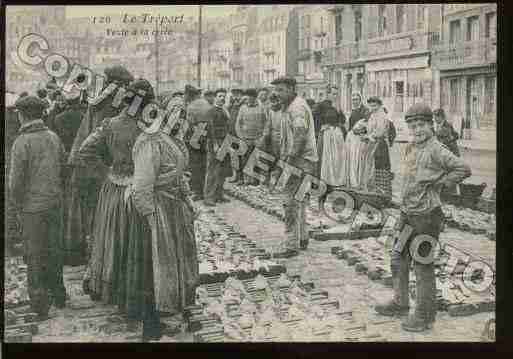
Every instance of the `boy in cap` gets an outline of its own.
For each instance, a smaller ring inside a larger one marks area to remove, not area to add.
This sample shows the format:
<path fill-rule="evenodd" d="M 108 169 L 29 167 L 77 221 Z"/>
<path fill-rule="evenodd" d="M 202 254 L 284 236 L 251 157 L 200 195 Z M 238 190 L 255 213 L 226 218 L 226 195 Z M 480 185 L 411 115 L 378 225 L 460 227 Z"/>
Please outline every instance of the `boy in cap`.
<path fill-rule="evenodd" d="M 223 195 L 223 187 L 225 179 L 231 172 L 230 162 L 228 157 L 221 162 L 216 159 L 216 154 L 228 133 L 229 117 L 227 112 L 224 107 L 227 91 L 221 88 L 215 91 L 215 105 L 209 110 L 208 115 L 210 121 L 208 126 L 207 159 L 207 169 L 204 188 L 204 202 L 206 206 L 215 206 L 217 202 L 230 202 Z"/>
<path fill-rule="evenodd" d="M 315 171 L 318 160 L 318 155 L 316 143 L 314 121 L 310 108 L 304 99 L 297 95 L 295 78 L 282 77 L 275 80 L 270 84 L 275 85 L 275 91 L 283 105 L 284 121 L 284 130 L 282 142 L 281 159 L 304 172 L 315 176 Z M 293 175 L 288 181 L 286 190 L 288 198 L 285 207 L 286 234 L 285 251 L 276 255 L 276 257 L 290 257 L 298 254 L 299 247 L 306 249 L 308 241 L 308 231 L 306 227 L 306 197 L 302 202 L 297 201 L 294 197 L 302 179 Z"/>
<path fill-rule="evenodd" d="M 21 126 L 19 131 L 19 135 L 14 142 L 11 153 L 11 163 L 9 181 L 9 188 L 13 205 L 16 211 L 21 217 L 28 269 L 28 289 L 32 311 L 38 314 L 40 320 L 47 320 L 51 303 L 50 294 L 57 308 L 65 307 L 66 294 L 63 281 L 62 244 L 61 228 L 62 222 L 61 212 L 63 183 L 62 172 L 62 166 L 65 161 L 64 154 L 64 148 L 58 136 L 47 128 L 41 119 L 45 108 L 45 103 L 40 99 L 34 96 L 27 96 L 17 100 L 15 105 Z"/>
<path fill-rule="evenodd" d="M 391 254 L 391 266 L 394 294 L 393 299 L 386 304 L 378 305 L 374 308 L 379 314 L 390 316 L 408 315 L 409 309 L 409 271 L 412 258 L 410 247 L 414 250 L 412 243 L 418 241 L 419 236 L 429 237 L 430 241 L 421 241 L 413 258 L 416 280 L 416 302 L 415 313 L 402 323 L 402 328 L 407 331 L 420 332 L 431 328 L 436 318 L 436 283 L 433 260 L 429 260 L 440 233 L 444 216 L 441 208 L 440 193 L 443 187 L 459 183 L 472 174 L 470 168 L 436 139 L 433 129 L 433 115 L 429 106 L 420 103 L 411 106 L 404 117 L 413 136 L 413 142 L 406 147 L 404 159 L 404 179 L 400 219 L 397 227 L 401 233 L 406 233 L 409 237 L 404 241 L 396 238 Z"/>
<path fill-rule="evenodd" d="M 254 89 L 249 89 L 244 93 L 248 98 L 247 103 L 240 108 L 237 119 L 236 126 L 236 135 L 240 138 L 249 146 L 241 165 L 239 176 L 244 179 L 245 184 L 257 185 L 258 183 L 257 179 L 248 177 L 247 175 L 242 176 L 243 167 L 251 154 L 258 140 L 262 136 L 265 125 L 267 121 L 267 112 L 265 108 L 257 102 L 257 91 Z"/>

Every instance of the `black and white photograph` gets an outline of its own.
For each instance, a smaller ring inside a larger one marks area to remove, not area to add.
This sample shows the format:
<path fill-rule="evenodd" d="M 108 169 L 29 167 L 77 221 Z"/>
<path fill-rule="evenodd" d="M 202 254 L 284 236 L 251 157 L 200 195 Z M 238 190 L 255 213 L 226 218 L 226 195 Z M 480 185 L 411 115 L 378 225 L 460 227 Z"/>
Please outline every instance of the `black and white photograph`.
<path fill-rule="evenodd" d="M 4 310 L 3 341 L 7 343 L 344 343 L 495 342 L 496 275 L 497 91 L 497 3 L 292 4 L 76 5 L 5 5 L 4 161 Z"/>

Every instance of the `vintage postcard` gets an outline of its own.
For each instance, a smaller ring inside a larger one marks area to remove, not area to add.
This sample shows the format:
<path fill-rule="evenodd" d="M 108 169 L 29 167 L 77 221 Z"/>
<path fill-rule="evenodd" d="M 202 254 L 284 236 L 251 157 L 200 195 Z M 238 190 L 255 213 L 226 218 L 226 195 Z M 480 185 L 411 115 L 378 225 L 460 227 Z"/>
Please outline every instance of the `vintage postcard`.
<path fill-rule="evenodd" d="M 126 343 L 151 342 L 495 342 L 497 57 L 497 3 L 335 4 L 241 5 L 5 6 L 5 52 L 5 245 L 4 342 L 119 342 Z"/>

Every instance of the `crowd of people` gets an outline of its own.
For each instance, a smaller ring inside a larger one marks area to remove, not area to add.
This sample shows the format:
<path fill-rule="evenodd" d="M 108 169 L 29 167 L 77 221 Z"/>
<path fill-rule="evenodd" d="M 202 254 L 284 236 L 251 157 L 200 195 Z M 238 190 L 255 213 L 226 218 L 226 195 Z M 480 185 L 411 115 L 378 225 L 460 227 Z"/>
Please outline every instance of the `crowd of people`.
<path fill-rule="evenodd" d="M 209 208 L 230 200 L 223 196 L 223 186 L 227 178 L 241 185 L 258 185 L 261 181 L 244 173 L 243 168 L 253 149 L 258 148 L 274 156 L 264 186 L 279 170 L 279 159 L 325 181 L 329 188 L 346 187 L 392 197 L 389 147 L 394 143 L 395 129 L 380 99 L 372 96 L 365 102 L 361 94 L 355 93 L 347 123 L 344 113 L 335 107 L 336 87 L 330 88 L 329 97 L 318 104 L 298 96 L 294 78 L 279 77 L 266 88 L 203 91 L 191 85 L 168 96 L 157 97 L 148 80 L 137 79 L 121 65 L 105 69 L 106 87 L 113 83 L 128 90 L 122 106 L 112 106 L 116 93 L 109 94 L 101 101 L 87 103 L 84 91 L 77 90 L 62 92 L 53 81 L 34 95 L 22 93 L 12 105 L 7 128 L 18 136 L 11 143 L 9 192 L 15 212 L 20 215 L 26 247 L 29 294 L 33 310 L 44 320 L 52 303 L 58 308 L 65 307 L 66 297 L 62 271 L 63 265 L 88 265 L 83 287 L 93 300 L 116 305 L 134 326 L 143 321 L 143 340 L 159 339 L 165 327 L 160 320 L 161 313 L 178 313 L 193 303 L 199 278 L 194 229 L 198 200 Z M 455 134 L 441 111 L 435 111 L 436 133 L 431 108 L 417 103 L 408 112 L 405 118 L 414 137 L 406 151 L 401 222 L 413 226 L 415 233 L 428 233 L 437 239 L 441 224 L 440 195 L 441 188 L 454 186 L 470 175 L 470 170 L 458 156 Z M 294 198 L 300 179 L 292 175 L 285 187 L 285 231 L 281 250 L 275 258 L 292 257 L 307 248 L 306 202 Z M 426 329 L 434 320 L 434 268 L 430 265 L 416 262 L 418 294 L 415 316 L 404 325 L 405 329 Z M 392 302 L 375 308 L 385 315 L 395 315 L 407 309 L 407 274 L 411 258 L 398 249 L 392 259 L 395 297 Z M 229 155 L 220 161 L 216 156 L 227 134 L 240 138 L 248 147 L 237 169 Z M 153 103 L 166 110 L 164 116 L 145 116 L 142 109 Z M 144 94 L 135 115 L 129 111 L 135 94 Z"/>

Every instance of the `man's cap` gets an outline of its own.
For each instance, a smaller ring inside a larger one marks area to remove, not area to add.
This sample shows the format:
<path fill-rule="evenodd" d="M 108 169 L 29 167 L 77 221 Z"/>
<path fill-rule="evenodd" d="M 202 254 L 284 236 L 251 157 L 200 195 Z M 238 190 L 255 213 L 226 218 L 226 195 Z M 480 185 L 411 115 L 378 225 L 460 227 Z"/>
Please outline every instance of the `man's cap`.
<path fill-rule="evenodd" d="M 25 97 L 29 95 L 28 92 L 24 91 L 25 92 L 20 93 L 19 97 L 21 98 Z"/>
<path fill-rule="evenodd" d="M 383 104 L 381 99 L 377 96 L 372 96 L 368 98 L 367 103 L 376 103 L 380 105 L 382 105 Z"/>
<path fill-rule="evenodd" d="M 432 121 L 433 119 L 433 113 L 431 109 L 427 104 L 422 103 L 419 103 L 412 105 L 408 110 L 405 115 L 405 121 L 408 122 L 419 119 L 428 121 Z"/>
<path fill-rule="evenodd" d="M 248 89 L 243 93 L 247 96 L 253 97 L 257 97 L 258 95 L 258 93 L 256 89 L 252 88 Z"/>
<path fill-rule="evenodd" d="M 32 118 L 40 118 L 43 114 L 44 111 L 47 106 L 45 102 L 41 99 L 36 96 L 32 96 L 28 96 L 20 97 L 15 103 L 15 109 Z"/>
<path fill-rule="evenodd" d="M 134 78 L 132 74 L 124 67 L 120 65 L 113 65 L 115 66 L 107 67 L 104 71 L 104 72 L 107 78 L 107 82 L 111 83 L 112 82 L 119 82 L 123 84 L 128 85 L 132 80 L 133 82 Z"/>
<path fill-rule="evenodd" d="M 294 78 L 283 76 L 285 77 L 279 77 L 272 81 L 271 83 L 272 85 L 285 84 L 288 86 L 296 87 L 296 81 Z"/>
<path fill-rule="evenodd" d="M 442 109 L 441 108 L 434 110 L 433 113 L 434 116 L 438 116 L 445 117 L 445 111 Z"/>
<path fill-rule="evenodd" d="M 242 89 L 238 88 L 233 88 L 232 90 L 231 88 L 231 93 L 234 94 L 234 93 L 238 93 L 242 94 L 244 91 Z"/>
<path fill-rule="evenodd" d="M 128 90 L 133 92 L 138 95 L 138 91 L 142 90 L 145 91 L 144 97 L 143 95 L 144 100 L 149 101 L 153 100 L 155 97 L 154 91 L 152 85 L 146 80 L 141 78 L 134 81 L 129 85 Z"/>
<path fill-rule="evenodd" d="M 42 99 L 42 98 L 46 98 L 47 94 L 47 93 L 46 89 L 38 89 L 37 92 L 38 97 Z"/>
<path fill-rule="evenodd" d="M 204 96 L 213 96 L 215 95 L 215 91 L 211 90 L 207 90 L 204 92 Z"/>
<path fill-rule="evenodd" d="M 179 96 L 183 96 L 184 94 L 185 93 L 181 91 L 177 91 L 172 93 L 171 98 L 173 98 Z"/>
<path fill-rule="evenodd" d="M 257 91 L 258 93 L 263 91 L 268 92 L 269 92 L 269 89 L 265 87 L 261 87 L 263 88 L 259 88 Z"/>
<path fill-rule="evenodd" d="M 185 85 L 185 94 L 189 94 L 194 95 L 201 93 L 201 90 L 191 85 L 187 85 L 189 84 Z"/>
<path fill-rule="evenodd" d="M 227 93 L 227 90 L 223 88 L 219 88 L 215 90 L 215 95 L 217 96 L 218 93 Z"/>

